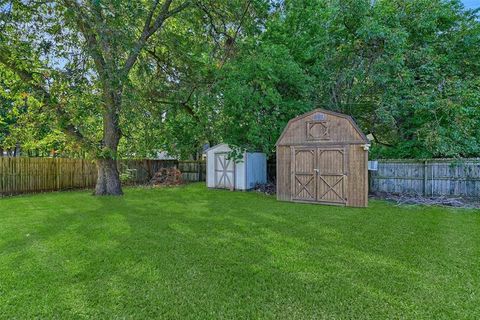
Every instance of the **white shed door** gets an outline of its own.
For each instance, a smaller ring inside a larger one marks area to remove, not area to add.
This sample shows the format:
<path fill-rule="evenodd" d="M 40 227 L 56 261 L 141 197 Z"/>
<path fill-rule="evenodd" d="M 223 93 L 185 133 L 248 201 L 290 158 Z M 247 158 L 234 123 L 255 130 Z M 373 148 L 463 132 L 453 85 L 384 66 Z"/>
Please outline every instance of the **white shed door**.
<path fill-rule="evenodd" d="M 234 189 L 234 185 L 235 165 L 234 161 L 228 158 L 228 153 L 215 153 L 215 187 L 218 188 Z"/>

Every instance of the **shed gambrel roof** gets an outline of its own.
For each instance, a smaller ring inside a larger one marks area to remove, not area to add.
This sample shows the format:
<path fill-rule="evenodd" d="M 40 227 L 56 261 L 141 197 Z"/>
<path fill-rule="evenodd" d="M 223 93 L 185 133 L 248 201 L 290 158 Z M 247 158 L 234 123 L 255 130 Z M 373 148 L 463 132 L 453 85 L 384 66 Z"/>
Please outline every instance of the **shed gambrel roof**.
<path fill-rule="evenodd" d="M 369 141 L 365 135 L 360 129 L 351 116 L 343 114 L 328 110 L 318 108 L 316 109 L 296 117 L 290 120 L 287 124 L 281 135 L 277 141 L 276 146 L 280 145 L 282 140 L 285 136 L 287 132 L 291 129 L 293 123 L 295 123 L 303 119 L 311 116 L 317 113 L 321 113 L 332 116 L 340 118 L 346 119 L 352 127 L 359 135 L 361 141 L 365 143 L 369 143 Z"/>

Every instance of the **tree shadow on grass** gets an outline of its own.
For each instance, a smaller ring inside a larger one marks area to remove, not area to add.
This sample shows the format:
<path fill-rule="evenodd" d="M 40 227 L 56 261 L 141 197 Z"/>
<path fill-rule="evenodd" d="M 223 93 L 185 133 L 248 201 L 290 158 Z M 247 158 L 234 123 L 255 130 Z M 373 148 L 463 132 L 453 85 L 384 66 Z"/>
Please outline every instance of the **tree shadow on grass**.
<path fill-rule="evenodd" d="M 161 189 L 130 189 L 124 198 L 86 198 L 78 199 L 66 197 L 60 213 L 45 217 L 38 226 L 34 240 L 20 239 L 2 246 L 3 268 L 15 274 L 2 278 L 8 281 L 4 290 L 16 290 L 3 300 L 10 304 L 5 314 L 46 317 L 51 316 L 115 317 L 218 318 L 297 318 L 406 317 L 418 315 L 442 315 L 446 307 L 429 301 L 429 297 L 446 298 L 431 290 L 439 290 L 438 283 L 421 281 L 426 274 L 414 260 L 408 260 L 408 254 L 415 251 L 398 252 L 402 241 L 410 243 L 410 233 L 400 234 L 384 246 L 382 244 L 406 219 L 394 219 L 387 224 L 376 220 L 373 210 L 367 211 L 276 202 L 273 198 L 239 192 L 233 193 L 188 186 L 181 188 Z M 380 232 L 368 234 L 377 225 L 383 225 L 385 236 Z M 25 308 L 33 298 L 37 303 Z"/>

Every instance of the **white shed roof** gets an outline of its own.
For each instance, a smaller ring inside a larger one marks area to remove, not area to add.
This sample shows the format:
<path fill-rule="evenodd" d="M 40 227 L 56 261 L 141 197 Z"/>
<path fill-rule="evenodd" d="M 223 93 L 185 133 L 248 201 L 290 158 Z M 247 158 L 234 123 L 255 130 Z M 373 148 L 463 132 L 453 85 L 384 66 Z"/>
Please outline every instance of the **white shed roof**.
<path fill-rule="evenodd" d="M 204 153 L 206 153 L 210 151 L 214 150 L 221 147 L 224 147 L 231 148 L 227 145 L 229 144 L 222 143 L 220 144 L 218 144 L 209 148 L 204 151 Z"/>

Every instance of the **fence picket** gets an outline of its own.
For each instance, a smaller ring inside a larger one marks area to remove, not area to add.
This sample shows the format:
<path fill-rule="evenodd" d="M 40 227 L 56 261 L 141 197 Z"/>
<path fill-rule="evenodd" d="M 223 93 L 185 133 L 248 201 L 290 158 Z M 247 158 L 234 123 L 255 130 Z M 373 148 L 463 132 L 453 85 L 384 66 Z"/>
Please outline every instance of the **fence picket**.
<path fill-rule="evenodd" d="M 71 189 L 76 188 L 91 188 L 95 186 L 97 175 L 97 170 L 94 161 L 84 159 L 48 158 L 0 157 L 0 195 L 6 195 Z M 150 180 L 154 173 L 163 167 L 178 167 L 182 174 L 182 178 L 186 181 L 190 182 L 197 181 L 205 181 L 206 172 L 206 165 L 204 161 L 151 160 L 119 160 L 119 170 L 122 172 L 130 172 L 131 176 L 125 181 L 128 184 L 141 184 L 146 183 Z"/>
<path fill-rule="evenodd" d="M 419 194 L 427 196 L 459 196 L 476 197 L 480 196 L 480 159 L 474 158 L 470 159 L 439 159 L 417 160 L 378 160 L 378 171 L 371 171 L 370 175 L 372 192 L 391 192 L 398 193 Z"/>

